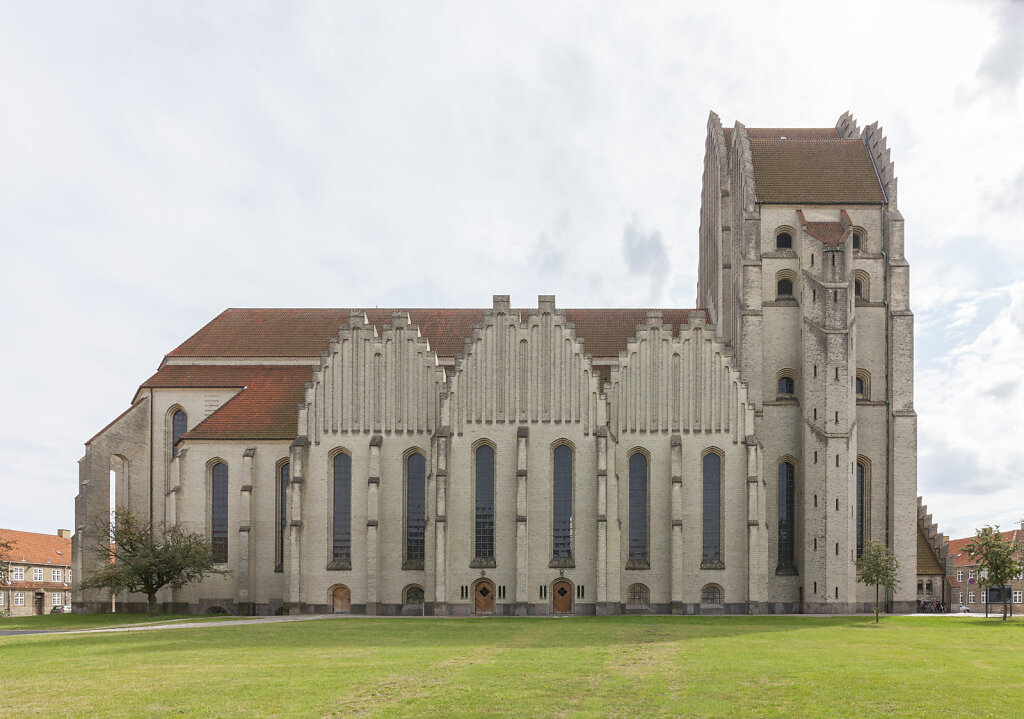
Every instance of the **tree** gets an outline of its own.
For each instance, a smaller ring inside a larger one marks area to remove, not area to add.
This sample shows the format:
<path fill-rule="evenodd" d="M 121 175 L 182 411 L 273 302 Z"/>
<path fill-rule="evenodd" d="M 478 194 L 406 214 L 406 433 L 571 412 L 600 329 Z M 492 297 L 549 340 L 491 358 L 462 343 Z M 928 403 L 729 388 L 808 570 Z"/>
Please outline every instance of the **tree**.
<path fill-rule="evenodd" d="M 865 541 L 861 558 L 857 561 L 858 581 L 868 586 L 874 585 L 876 590 L 875 607 L 875 621 L 879 622 L 879 599 L 880 587 L 884 586 L 891 591 L 895 591 L 898 587 L 897 571 L 900 565 L 892 550 L 880 542 L 868 540 Z"/>
<path fill-rule="evenodd" d="M 211 544 L 203 535 L 189 531 L 178 524 L 164 529 L 136 516 L 129 508 L 118 506 L 109 527 L 100 526 L 99 533 L 103 538 L 94 551 L 100 562 L 90 570 L 81 585 L 83 589 L 105 588 L 114 593 L 125 591 L 147 594 L 150 616 L 157 613 L 156 595 L 165 585 L 176 589 L 209 575 L 224 575 L 228 570 L 219 569 Z"/>
<path fill-rule="evenodd" d="M 1011 579 L 1024 569 L 1024 559 L 1018 553 L 1018 549 L 1009 538 L 1000 533 L 998 527 L 987 526 L 977 531 L 975 538 L 963 548 L 970 558 L 976 561 L 983 586 L 989 591 L 991 587 L 999 587 L 1001 592 Z M 1007 602 L 1003 596 L 1003 620 L 1007 619 Z"/>
<path fill-rule="evenodd" d="M 10 563 L 6 558 L 8 552 L 14 551 L 16 544 L 13 540 L 9 540 L 0 538 L 0 584 L 8 583 L 10 580 Z"/>

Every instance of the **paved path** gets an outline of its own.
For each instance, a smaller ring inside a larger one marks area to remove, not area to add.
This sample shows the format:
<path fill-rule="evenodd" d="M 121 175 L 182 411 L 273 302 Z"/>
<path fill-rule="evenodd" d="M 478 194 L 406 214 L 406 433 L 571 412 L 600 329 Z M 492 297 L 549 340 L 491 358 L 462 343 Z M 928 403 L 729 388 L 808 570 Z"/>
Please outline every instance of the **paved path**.
<path fill-rule="evenodd" d="M 144 631 L 163 629 L 202 628 L 303 621 L 319 620 L 341 618 L 348 615 L 323 614 L 319 615 L 256 617 L 245 619 L 229 619 L 206 621 L 191 621 L 187 619 L 168 620 L 164 622 L 142 623 L 93 628 L 71 629 L 0 630 L 0 636 L 36 635 L 41 634 L 75 634 Z"/>

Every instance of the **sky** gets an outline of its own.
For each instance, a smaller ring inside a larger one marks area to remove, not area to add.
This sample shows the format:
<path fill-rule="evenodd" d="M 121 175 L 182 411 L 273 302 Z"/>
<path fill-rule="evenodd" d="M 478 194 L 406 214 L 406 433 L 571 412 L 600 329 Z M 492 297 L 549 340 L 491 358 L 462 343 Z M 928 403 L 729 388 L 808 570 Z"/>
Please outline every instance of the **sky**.
<path fill-rule="evenodd" d="M 0 526 L 47 533 L 72 526 L 83 442 L 128 407 L 137 386 L 155 371 L 162 356 L 227 307 L 490 306 L 492 294 L 510 294 L 514 306 L 535 306 L 537 294 L 555 294 L 559 307 L 691 307 L 695 305 L 700 187 L 707 115 L 714 110 L 726 125 L 831 127 L 849 109 L 862 126 L 878 120 L 889 138 L 899 182 L 915 322 L 915 403 L 919 418 L 918 489 L 942 532 L 959 538 L 989 523 L 1009 528 L 1024 517 L 1024 57 L 1024 2 L 644 2 L 165 2 L 25 3 L 0 0 L 0 339 Z"/>

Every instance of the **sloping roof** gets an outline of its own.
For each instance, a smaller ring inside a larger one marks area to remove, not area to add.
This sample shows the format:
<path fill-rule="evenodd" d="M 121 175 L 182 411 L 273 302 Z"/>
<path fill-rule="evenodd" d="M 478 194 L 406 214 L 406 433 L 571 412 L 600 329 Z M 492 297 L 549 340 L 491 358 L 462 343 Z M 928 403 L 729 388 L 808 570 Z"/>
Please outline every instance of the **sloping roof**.
<path fill-rule="evenodd" d="M 975 538 L 975 536 L 957 539 L 951 539 L 949 542 L 949 551 L 954 557 L 954 566 L 973 566 L 977 563 L 964 551 L 964 547 L 972 542 Z M 1024 530 L 1018 529 L 999 532 L 1003 537 L 1017 545 L 1024 544 Z"/>
<path fill-rule="evenodd" d="M 463 340 L 471 336 L 473 325 L 481 321 L 484 309 L 474 308 L 275 309 L 227 309 L 168 354 L 172 358 L 238 357 L 288 357 L 317 359 L 342 324 L 347 325 L 351 310 L 365 312 L 370 323 L 379 327 L 390 324 L 393 311 L 407 312 L 440 358 L 450 358 L 463 351 Z M 626 341 L 635 335 L 637 326 L 644 323 L 649 310 L 645 308 L 631 309 L 564 309 L 567 321 L 574 323 L 577 335 L 583 339 L 585 350 L 596 357 L 614 357 L 626 346 Z M 663 309 L 663 323 L 675 325 L 685 323 L 692 309 Z M 520 309 L 520 315 L 523 319 L 530 310 Z"/>
<path fill-rule="evenodd" d="M 916 572 L 918 575 L 927 574 L 945 574 L 944 570 L 937 557 L 934 548 L 919 526 L 917 540 L 917 555 L 916 564 L 917 568 Z"/>
<path fill-rule="evenodd" d="M 312 380 L 312 368 L 308 366 L 248 366 L 170 365 L 162 369 L 144 383 L 142 387 L 227 388 L 243 388 L 240 392 L 184 435 L 184 439 L 294 439 L 297 435 L 298 405 L 304 401 L 306 383 Z"/>
<path fill-rule="evenodd" d="M 14 549 L 6 553 L 5 559 L 17 563 L 66 566 L 71 565 L 71 540 L 62 538 L 56 535 L 43 534 L 7 529 L 0 529 L 0 539 L 14 544 Z"/>
<path fill-rule="evenodd" d="M 750 146 L 757 202 L 772 204 L 880 204 L 885 202 L 885 196 L 869 153 L 860 139 L 843 139 L 836 128 L 746 128 Z M 724 128 L 726 147 L 731 144 L 732 130 Z"/>

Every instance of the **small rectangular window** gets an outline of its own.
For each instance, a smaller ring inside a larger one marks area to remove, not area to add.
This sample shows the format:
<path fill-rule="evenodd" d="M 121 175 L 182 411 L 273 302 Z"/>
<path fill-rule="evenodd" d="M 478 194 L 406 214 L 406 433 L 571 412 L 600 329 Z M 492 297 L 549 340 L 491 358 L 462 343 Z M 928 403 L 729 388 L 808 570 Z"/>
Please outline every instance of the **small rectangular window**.
<path fill-rule="evenodd" d="M 1024 603 L 1024 591 L 1020 590 L 1013 590 L 1012 603 L 1017 604 Z"/>
<path fill-rule="evenodd" d="M 963 581 L 963 571 L 959 569 L 956 573 L 956 578 L 958 582 Z"/>
<path fill-rule="evenodd" d="M 58 569 L 52 569 L 51 574 L 52 582 L 58 583 L 62 581 L 62 570 Z"/>
<path fill-rule="evenodd" d="M 981 596 L 981 603 L 987 603 L 987 591 L 982 591 Z"/>
<path fill-rule="evenodd" d="M 1 592 L 0 593 L 0 606 L 3 606 L 4 604 L 5 599 L 5 595 Z"/>
<path fill-rule="evenodd" d="M 43 568 L 33 568 L 33 581 L 43 581 Z"/>
<path fill-rule="evenodd" d="M 24 567 L 14 567 L 12 570 L 12 581 L 24 581 Z"/>
<path fill-rule="evenodd" d="M 51 598 L 51 606 L 61 606 L 63 603 L 63 598 L 61 593 L 52 593 Z"/>
<path fill-rule="evenodd" d="M 968 595 L 968 603 L 972 605 L 975 601 L 975 592 L 969 590 Z"/>
<path fill-rule="evenodd" d="M 25 596 L 23 592 L 15 592 L 13 599 L 13 606 L 25 606 Z"/>

